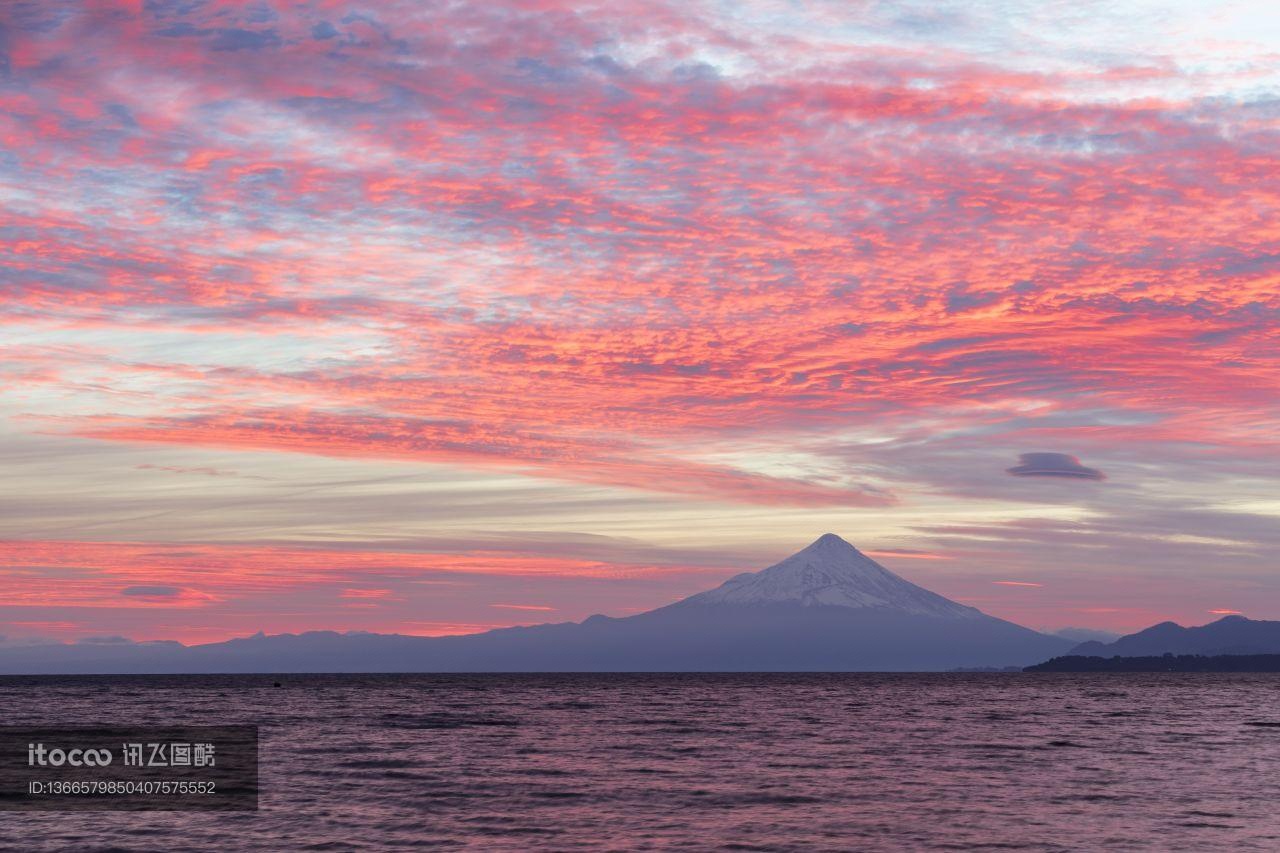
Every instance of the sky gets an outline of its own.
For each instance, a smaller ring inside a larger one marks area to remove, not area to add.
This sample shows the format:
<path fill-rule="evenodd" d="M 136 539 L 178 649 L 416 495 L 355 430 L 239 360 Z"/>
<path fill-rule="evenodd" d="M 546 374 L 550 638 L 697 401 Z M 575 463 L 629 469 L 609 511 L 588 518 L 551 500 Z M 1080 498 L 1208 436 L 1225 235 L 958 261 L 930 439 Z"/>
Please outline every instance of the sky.
<path fill-rule="evenodd" d="M 172 638 L 196 643 L 252 633 L 332 629 L 435 635 L 648 610 L 775 561 L 833 531 L 908 579 L 992 614 L 1038 628 L 1136 629 L 1166 619 L 1197 625 L 1231 612 L 1280 620 L 1280 9 L 1270 2 L 617 0 L 613 2 L 14 0 L 0 5 L 0 624 L 7 641 Z"/>

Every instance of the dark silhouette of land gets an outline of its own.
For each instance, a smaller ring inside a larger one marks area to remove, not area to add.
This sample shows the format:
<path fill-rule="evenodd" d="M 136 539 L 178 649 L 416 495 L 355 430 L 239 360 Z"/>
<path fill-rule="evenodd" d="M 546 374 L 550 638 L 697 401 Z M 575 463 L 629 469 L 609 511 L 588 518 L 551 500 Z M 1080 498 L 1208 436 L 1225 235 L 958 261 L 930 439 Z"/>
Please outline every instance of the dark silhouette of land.
<path fill-rule="evenodd" d="M 1025 672 L 1280 672 L 1280 654 L 1218 655 L 1176 655 L 1167 653 L 1159 656 L 1129 656 L 1099 657 L 1072 655 L 1053 658 L 1045 662 L 1023 668 Z"/>

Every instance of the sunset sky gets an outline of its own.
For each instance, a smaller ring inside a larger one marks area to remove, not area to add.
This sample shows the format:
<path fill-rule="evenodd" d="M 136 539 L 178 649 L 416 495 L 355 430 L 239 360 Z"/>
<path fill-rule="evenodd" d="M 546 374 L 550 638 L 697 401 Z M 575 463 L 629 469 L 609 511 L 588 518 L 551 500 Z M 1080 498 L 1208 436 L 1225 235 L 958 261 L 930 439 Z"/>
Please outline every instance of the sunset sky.
<path fill-rule="evenodd" d="M 616 2 L 33 0 L 0 5 L 0 634 L 13 638 L 120 636 L 191 641 L 320 628 L 437 634 L 646 610 L 773 562 L 831 530 L 912 581 L 1028 627 L 1140 628 L 1165 618 L 1196 625 L 1229 611 L 1280 619 L 1280 11 L 1271 2 L 620 0 Z"/>

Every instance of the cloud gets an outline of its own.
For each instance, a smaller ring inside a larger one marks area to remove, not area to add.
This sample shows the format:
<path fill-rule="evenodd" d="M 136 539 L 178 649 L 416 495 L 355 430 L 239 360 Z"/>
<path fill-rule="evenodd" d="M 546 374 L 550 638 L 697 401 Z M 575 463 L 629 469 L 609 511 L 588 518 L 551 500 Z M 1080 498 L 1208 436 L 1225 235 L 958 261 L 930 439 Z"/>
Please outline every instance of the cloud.
<path fill-rule="evenodd" d="M 239 472 L 222 470 L 206 466 L 178 466 L 160 465 L 148 463 L 143 463 L 133 466 L 139 470 L 152 470 L 188 474 L 199 474 L 207 476 L 240 476 Z"/>
<path fill-rule="evenodd" d="M 874 558 L 878 557 L 927 560 L 944 560 L 948 558 L 943 555 L 917 549 L 895 548 L 882 548 L 878 549 L 863 549 L 863 553 Z"/>
<path fill-rule="evenodd" d="M 210 417 L 167 418 L 129 422 L 122 419 L 118 425 L 96 424 L 83 434 L 125 441 L 183 444 L 190 442 L 232 448 L 269 448 L 336 456 L 414 459 L 425 461 L 460 461 L 479 466 L 501 466 L 572 481 L 589 482 L 701 498 L 770 505 L 811 506 L 886 506 L 895 502 L 894 496 L 882 488 L 857 484 L 830 484 L 801 478 L 772 476 L 688 458 L 676 451 L 656 451 L 632 439 L 586 434 L 573 429 L 564 438 L 482 423 L 432 418 L 381 417 L 357 414 L 274 409 Z"/>
<path fill-rule="evenodd" d="M 531 613 L 555 613 L 576 620 L 597 612 L 618 613 L 638 603 L 653 608 L 712 584 L 762 559 L 758 555 L 737 557 L 727 564 L 725 548 L 705 553 L 711 564 L 697 563 L 698 555 L 687 553 L 688 561 L 625 541 L 611 559 L 604 543 L 585 543 L 591 556 L 571 557 L 548 541 L 546 555 L 526 554 L 515 532 L 507 542 L 493 542 L 493 550 L 459 539 L 451 552 L 422 550 L 433 542 L 396 543 L 411 550 L 389 550 L 386 542 L 346 543 L 342 550 L 271 546 L 80 542 L 0 541 L 0 623 L 11 621 L 13 634 L 36 628 L 43 634 L 126 635 L 144 640 L 176 638 L 189 643 L 251 632 L 266 618 L 273 630 L 343 628 L 424 633 L 422 613 L 434 608 L 455 617 L 448 622 L 500 627 Z M 24 574 L 13 570 L 35 557 L 44 565 L 70 567 L 73 577 Z M 136 578 L 165 579 L 165 583 L 127 583 Z M 65 616 L 86 617 L 90 622 L 70 622 Z M 450 633 L 432 626 L 429 633 Z"/>
<path fill-rule="evenodd" d="M 376 588 L 345 588 L 339 593 L 340 597 L 350 599 L 376 600 L 391 599 L 395 597 L 394 591 L 390 589 Z"/>
<path fill-rule="evenodd" d="M 928 491 L 936 521 L 991 518 L 973 499 L 1050 507 L 1128 499 L 1146 489 L 1273 502 L 1278 458 L 1272 409 L 1280 391 L 1280 297 L 1275 286 L 1280 128 L 1272 98 L 1277 78 L 1264 26 L 1234 34 L 1228 63 L 1171 33 L 1224 34 L 1220 17 L 1186 10 L 1156 24 L 1129 5 L 1089 0 L 1064 27 L 1061 4 L 826 4 L 640 3 L 437 3 L 385 0 L 364 13 L 333 3 L 48 0 L 24 4 L 0 34 L 5 218 L 0 230 L 0 392 L 18 430 L 88 436 L 48 450 L 52 461 L 0 499 L 0 528 L 30 539 L 114 539 L 126 545 L 62 545 L 63 557 L 91 556 L 109 577 L 11 579 L 5 593 L 19 601 L 103 602 L 157 620 L 196 589 L 238 596 L 294 589 L 380 588 L 373 557 L 338 578 L 324 563 L 361 538 L 484 537 L 501 527 L 627 530 L 654 543 L 710 539 L 785 551 L 799 513 L 847 507 L 870 524 L 908 524 Z M 512 573 L 560 571 L 589 579 L 653 564 L 645 546 L 550 542 L 458 561 L 456 543 L 421 565 Z M 486 492 L 302 484 L 323 463 L 484 479 Z M 1028 460 L 1000 479 L 1005 447 L 1073 448 L 1119 481 L 1107 489 L 1046 488 L 1042 477 L 1101 478 L 1078 462 Z M 1039 576 L 1040 546 L 1009 537 L 1020 563 L 1000 566 L 1001 577 Z M 1202 518 L 1199 535 L 1247 535 L 1260 519 Z M 119 588 L 156 578 L 184 586 L 187 596 L 120 595 Z M 283 546 L 258 554 L 200 546 L 253 535 Z M 191 543 L 197 558 L 161 558 L 146 547 L 152 539 Z M 152 468 L 113 467 L 113 454 L 153 452 Z M 322 557 L 287 548 L 288 541 L 334 542 Z M 396 573 L 423 559 L 406 551 L 387 558 Z M 258 469 L 269 465 L 272 481 L 219 475 Z M 823 439 L 849 451 L 810 452 Z"/>
<path fill-rule="evenodd" d="M 148 598 L 173 598 L 180 597 L 184 591 L 179 587 L 158 585 L 129 586 L 121 590 L 121 594 L 126 596 Z"/>
<path fill-rule="evenodd" d="M 1051 452 L 1020 453 L 1020 464 L 1006 470 L 1009 474 L 1021 477 L 1055 477 L 1097 480 L 1105 480 L 1105 475 L 1099 470 L 1083 466 L 1076 457 L 1068 454 Z"/>

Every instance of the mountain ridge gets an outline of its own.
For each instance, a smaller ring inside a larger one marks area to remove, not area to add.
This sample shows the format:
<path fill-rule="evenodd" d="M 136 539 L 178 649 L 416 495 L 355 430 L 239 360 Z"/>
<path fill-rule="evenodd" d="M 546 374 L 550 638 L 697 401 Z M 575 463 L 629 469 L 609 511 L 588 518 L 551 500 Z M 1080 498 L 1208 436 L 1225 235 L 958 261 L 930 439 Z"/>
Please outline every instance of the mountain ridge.
<path fill-rule="evenodd" d="M 834 534 L 826 534 L 795 554 L 761 571 L 736 575 L 719 586 L 656 609 L 625 617 L 591 616 L 585 620 L 498 629 L 477 634 L 429 638 L 365 633 L 309 632 L 302 634 L 257 635 L 195 646 L 175 644 L 112 644 L 0 648 L 0 673 L 291 672 L 900 671 L 1028 665 L 1066 652 L 1073 644 L 991 616 L 922 588 L 892 573 Z"/>
<path fill-rule="evenodd" d="M 1190 655 L 1243 655 L 1280 653 L 1280 621 L 1253 620 L 1239 614 L 1231 614 L 1201 626 L 1185 627 L 1171 621 L 1164 621 L 1109 643 L 1091 641 L 1080 644 L 1069 651 L 1072 656 L 1097 657 L 1162 655 L 1166 653 Z"/>

